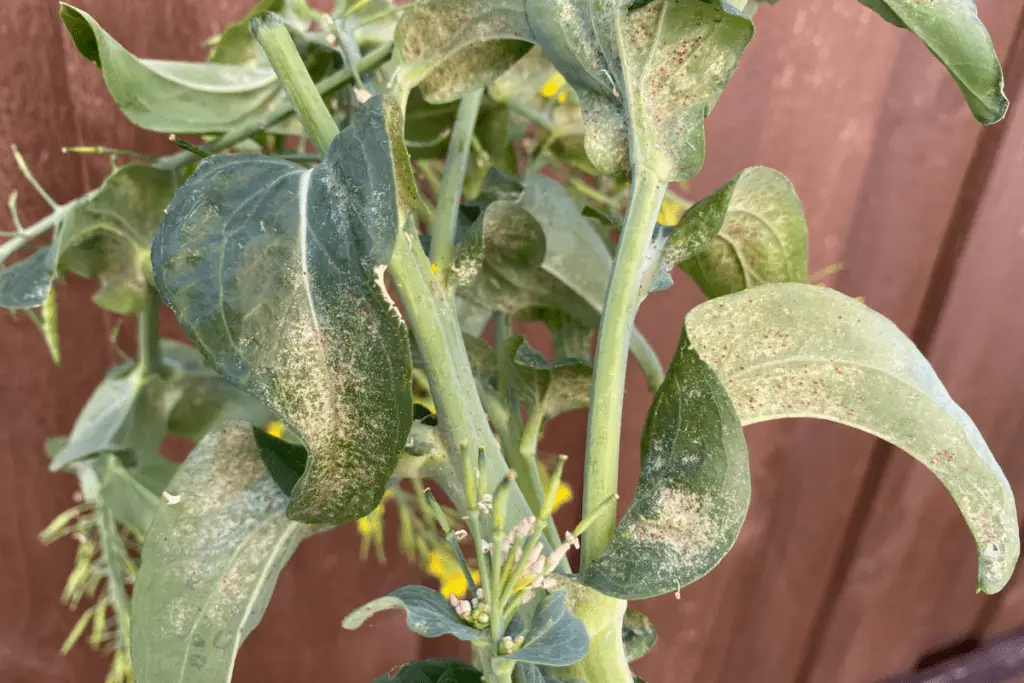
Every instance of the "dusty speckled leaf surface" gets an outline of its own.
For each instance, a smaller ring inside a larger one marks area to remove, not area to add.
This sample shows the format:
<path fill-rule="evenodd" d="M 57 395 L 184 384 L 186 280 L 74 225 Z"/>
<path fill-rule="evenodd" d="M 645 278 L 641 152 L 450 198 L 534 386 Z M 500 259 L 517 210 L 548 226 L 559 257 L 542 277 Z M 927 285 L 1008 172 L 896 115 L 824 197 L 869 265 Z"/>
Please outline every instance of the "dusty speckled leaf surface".
<path fill-rule="evenodd" d="M 979 589 L 994 594 L 1008 582 L 1018 559 L 1020 542 L 1014 497 L 1008 483 L 978 429 L 963 410 L 955 404 L 923 355 L 893 323 L 855 300 L 828 288 L 791 283 L 765 286 L 715 299 L 695 307 L 686 317 L 686 328 L 696 353 L 713 368 L 723 382 L 744 425 L 777 418 L 810 417 L 835 421 L 869 432 L 906 451 L 936 475 L 954 498 L 975 538 L 979 559 Z"/>
<path fill-rule="evenodd" d="M 782 174 L 770 168 L 755 167 L 744 170 L 719 189 L 687 210 L 676 229 L 670 236 L 662 260 L 669 265 L 679 263 L 710 298 L 773 282 L 806 282 L 808 275 L 808 233 L 802 205 L 790 181 Z"/>
<path fill-rule="evenodd" d="M 654 170 L 664 180 L 687 180 L 697 173 L 704 161 L 704 122 L 737 66 L 742 52 L 753 36 L 753 25 L 747 18 L 725 11 L 719 4 L 696 0 L 655 0 L 638 6 L 611 0 L 529 0 L 528 11 L 534 34 L 546 55 L 560 70 L 579 95 L 586 130 L 585 147 L 592 163 L 605 174 L 624 170 L 628 162 L 628 141 L 632 138 L 634 160 Z"/>
<path fill-rule="evenodd" d="M 408 628 L 415 633 L 431 638 L 450 635 L 464 641 L 487 640 L 487 632 L 476 629 L 462 621 L 451 606 L 439 592 L 425 586 L 409 585 L 396 589 L 387 595 L 367 603 L 346 616 L 342 623 L 344 628 L 354 630 L 363 625 L 370 617 L 379 612 L 391 609 L 401 609 L 405 611 Z"/>
<path fill-rule="evenodd" d="M 100 280 L 101 288 L 94 297 L 95 304 L 114 313 L 126 314 L 140 311 L 147 285 L 149 248 L 173 193 L 173 181 L 170 173 L 139 164 L 127 164 L 116 169 L 98 189 L 74 201 L 64 214 L 51 244 L 13 266 L 0 270 L 0 306 L 15 309 L 38 307 L 45 302 L 55 278 L 68 271 Z"/>
<path fill-rule="evenodd" d="M 584 574 L 584 583 L 606 594 L 623 599 L 642 599 L 673 592 L 699 579 L 717 565 L 736 541 L 750 502 L 750 478 L 748 454 L 739 419 L 726 391 L 713 370 L 698 356 L 684 335 L 649 411 L 641 445 L 642 463 L 640 477 L 631 505 L 619 523 L 607 551 Z"/>
<path fill-rule="evenodd" d="M 411 427 L 411 362 L 407 329 L 383 282 L 398 228 L 398 194 L 381 99 L 373 98 L 358 111 L 352 124 L 335 139 L 323 163 L 310 170 L 284 160 L 244 156 L 217 156 L 204 160 L 173 201 L 153 247 L 153 269 L 158 290 L 202 353 L 217 371 L 273 409 L 303 439 L 311 457 L 293 492 L 288 516 L 301 521 L 339 524 L 365 515 L 378 504 Z"/>
<path fill-rule="evenodd" d="M 566 606 L 566 591 L 557 591 L 546 596 L 536 608 L 522 648 L 514 653 L 498 657 L 494 659 L 531 663 L 546 666 L 565 666 L 573 664 L 583 658 L 589 646 L 589 636 L 583 623 Z"/>
<path fill-rule="evenodd" d="M 272 109 L 286 99 L 273 70 L 267 67 L 141 59 L 130 53 L 88 14 L 67 4 L 61 4 L 60 16 L 78 51 L 101 68 L 106 85 L 117 105 L 131 122 L 150 131 L 172 133 L 208 133 L 226 131 L 253 115 Z M 269 128 L 268 132 L 296 134 L 300 131 L 296 119 L 292 118 Z"/>
<path fill-rule="evenodd" d="M 651 651 L 657 642 L 657 634 L 652 622 L 646 615 L 635 609 L 627 608 L 623 619 L 622 632 L 622 638 L 628 662 L 633 662 L 643 657 Z"/>
<path fill-rule="evenodd" d="M 404 89 L 419 86 L 427 102 L 440 103 L 456 100 L 470 90 L 485 86 L 506 71 L 532 48 L 532 36 L 525 12 L 525 0 L 422 0 L 404 9 L 395 31 L 396 52 L 399 57 L 398 81 Z"/>
<path fill-rule="evenodd" d="M 612 267 L 612 257 L 600 236 L 564 188 L 555 180 L 540 174 L 529 177 L 519 193 L 517 187 L 502 188 L 514 198 L 499 198 L 487 205 L 474 228 L 482 234 L 481 264 L 476 267 L 477 275 L 459 290 L 461 295 L 484 306 L 522 317 L 555 311 L 565 314 L 592 330 L 598 326 Z M 643 367 L 656 365 L 656 354 L 639 331 L 634 331 L 630 345 L 631 353 L 644 360 Z"/>
<path fill-rule="evenodd" d="M 978 121 L 984 124 L 992 124 L 1002 119 L 1009 106 L 1005 95 L 1002 69 L 989 33 L 978 17 L 975 3 L 970 0 L 861 0 L 862 4 L 874 10 L 887 21 L 914 32 L 946 67 L 960 88 L 972 112 Z"/>
<path fill-rule="evenodd" d="M 193 450 L 170 483 L 147 536 L 132 602 L 132 657 L 138 683 L 229 683 L 237 650 L 262 617 L 280 571 L 311 527 L 285 518 L 286 497 L 268 475 L 259 456 L 251 425 L 229 422 L 206 436 Z"/>

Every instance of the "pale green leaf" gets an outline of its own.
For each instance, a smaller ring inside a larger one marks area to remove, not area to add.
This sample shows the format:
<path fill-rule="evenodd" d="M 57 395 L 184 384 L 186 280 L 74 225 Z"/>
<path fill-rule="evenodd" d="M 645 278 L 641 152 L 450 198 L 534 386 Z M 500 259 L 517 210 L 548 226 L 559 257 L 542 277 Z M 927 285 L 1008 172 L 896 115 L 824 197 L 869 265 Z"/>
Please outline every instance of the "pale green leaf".
<path fill-rule="evenodd" d="M 111 312 L 126 314 L 141 311 L 149 276 L 149 248 L 173 193 L 173 179 L 170 173 L 139 164 L 129 164 L 116 169 L 98 189 L 74 201 L 63 210 L 52 244 L 39 250 L 29 257 L 0 271 L 0 306 L 13 309 L 38 307 L 45 302 L 55 278 L 67 271 L 100 280 L 101 288 L 94 298 L 97 304 Z"/>
<path fill-rule="evenodd" d="M 297 31 L 304 31 L 308 29 L 313 12 L 304 0 L 260 0 L 242 19 L 229 25 L 222 33 L 213 40 L 213 47 L 210 52 L 209 59 L 213 63 L 254 66 L 264 66 L 268 65 L 265 55 L 250 31 L 250 20 L 259 15 L 272 12 L 279 16 L 291 27 Z"/>
<path fill-rule="evenodd" d="M 530 346 L 522 335 L 512 335 L 501 348 L 501 362 L 509 364 L 515 383 L 516 396 L 534 409 L 542 410 L 545 418 L 549 419 L 568 411 L 584 408 L 589 405 L 593 369 L 591 363 L 575 358 L 557 360 L 551 363 L 538 351 Z"/>
<path fill-rule="evenodd" d="M 379 612 L 391 609 L 400 609 L 405 611 L 407 625 L 410 630 L 420 635 L 431 638 L 450 635 L 464 641 L 486 640 L 488 636 L 486 631 L 479 630 L 462 621 L 451 606 L 440 593 L 425 586 L 409 585 L 397 589 L 385 596 L 371 601 L 346 616 L 342 623 L 343 628 L 350 630 L 358 629 L 371 617 Z"/>
<path fill-rule="evenodd" d="M 272 68 L 220 64 L 141 59 L 130 53 L 88 14 L 67 4 L 61 4 L 60 17 L 80 53 L 101 68 L 106 85 L 116 103 L 130 121 L 147 130 L 170 133 L 208 133 L 227 131 L 252 116 L 272 109 L 284 102 L 286 97 Z M 297 134 L 300 130 L 295 119 L 291 118 L 283 123 L 272 127 L 269 132 Z"/>
<path fill-rule="evenodd" d="M 662 257 L 666 264 L 680 264 L 710 298 L 769 283 L 786 282 L 806 282 L 808 277 L 808 233 L 802 205 L 790 181 L 782 174 L 770 168 L 754 167 L 744 170 L 719 189 L 687 210 L 669 239 Z"/>
<path fill-rule="evenodd" d="M 970 0 L 861 0 L 862 4 L 874 10 L 891 23 L 914 32 L 946 67 L 960 88 L 975 118 L 983 124 L 991 124 L 1003 119 L 1009 105 L 1005 95 L 1002 69 L 989 33 L 978 17 L 975 3 Z"/>
<path fill-rule="evenodd" d="M 395 48 L 399 57 L 398 82 L 405 90 L 419 85 L 427 102 L 440 103 L 456 100 L 469 91 L 485 86 L 512 66 L 530 50 L 532 37 L 525 10 L 525 0 L 422 0 L 408 6 L 402 13 L 395 32 Z"/>
<path fill-rule="evenodd" d="M 306 470 L 293 491 L 288 515 L 302 521 L 339 524 L 363 516 L 377 506 L 411 426 L 411 363 L 407 328 L 384 286 L 384 274 L 398 231 L 398 191 L 382 101 L 375 97 L 358 110 L 351 125 L 336 138 L 323 163 L 310 170 L 288 161 L 247 156 L 215 156 L 203 161 L 172 203 L 153 247 L 153 265 L 157 288 L 202 353 L 219 373 L 272 409 L 300 436 L 311 453 Z"/>
<path fill-rule="evenodd" d="M 750 498 L 750 474 L 747 450 L 740 421 L 721 382 L 710 367 L 694 351 L 684 332 L 675 356 L 651 405 L 641 445 L 641 475 L 630 506 L 620 522 L 606 551 L 587 571 L 583 581 L 605 594 L 624 599 L 642 599 L 676 591 L 705 575 L 720 562 L 735 542 L 745 518 Z"/>
<path fill-rule="evenodd" d="M 311 527 L 285 518 L 287 499 L 267 473 L 261 461 L 251 427 L 242 423 L 226 424 L 206 436 L 190 454 L 170 484 L 146 540 L 132 602 L 132 659 L 138 683 L 229 683 L 239 646 L 263 617 L 279 573 Z"/>
<path fill-rule="evenodd" d="M 744 425 L 777 418 L 813 417 L 842 423 L 878 436 L 909 453 L 937 476 L 957 503 L 976 541 L 979 561 L 979 589 L 992 594 L 1007 584 L 1018 559 L 1020 542 L 1014 497 L 1008 483 L 978 429 L 963 410 L 955 404 L 924 356 L 895 325 L 859 302 L 827 288 L 793 283 L 769 285 L 711 300 L 691 310 L 685 323 L 695 352 L 714 369 L 723 382 Z"/>

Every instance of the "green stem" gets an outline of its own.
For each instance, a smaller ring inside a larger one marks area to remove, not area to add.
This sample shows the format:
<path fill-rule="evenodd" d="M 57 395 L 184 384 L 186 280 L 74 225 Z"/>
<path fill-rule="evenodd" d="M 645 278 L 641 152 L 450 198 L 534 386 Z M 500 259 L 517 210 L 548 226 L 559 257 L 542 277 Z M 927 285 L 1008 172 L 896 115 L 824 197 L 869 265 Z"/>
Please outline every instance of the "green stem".
<path fill-rule="evenodd" d="M 479 89 L 466 94 L 460 102 L 448 147 L 444 171 L 436 202 L 437 208 L 431 231 L 431 260 L 443 274 L 447 272 L 452 260 L 459 205 L 461 200 L 464 181 L 467 170 L 474 132 L 483 97 L 483 90 Z"/>
<path fill-rule="evenodd" d="M 161 374 L 164 370 L 161 353 L 159 329 L 161 300 L 156 290 L 151 286 L 147 286 L 144 298 L 143 308 L 137 316 L 138 336 L 138 362 L 144 374 Z"/>
<path fill-rule="evenodd" d="M 485 480 L 492 482 L 501 481 L 508 468 L 492 432 L 479 396 L 466 351 L 454 306 L 441 283 L 433 274 L 430 263 L 415 236 L 404 231 L 396 241 L 389 268 L 402 304 L 403 311 L 426 361 L 426 368 L 443 436 L 451 453 L 458 453 L 463 448 L 484 448 Z M 532 514 L 520 490 L 516 489 L 509 495 L 509 517 L 518 520 Z M 457 459 L 461 468 L 468 467 L 461 459 Z"/>
<path fill-rule="evenodd" d="M 634 168 L 630 202 L 619 243 L 599 328 L 587 439 L 583 501 L 583 516 L 587 515 L 617 490 L 619 444 L 628 353 L 643 272 L 644 259 L 667 186 L 653 171 L 637 164 Z M 581 570 L 585 569 L 603 553 L 614 532 L 616 517 L 614 508 L 606 508 L 593 523 L 582 539 Z"/>
<path fill-rule="evenodd" d="M 293 42 L 290 34 L 282 19 L 275 14 L 269 13 L 255 17 L 251 22 L 251 31 L 262 48 L 279 79 L 284 85 L 296 112 L 319 153 L 325 155 L 339 130 L 329 110 L 324 104 L 321 96 Z M 358 70 L 350 70 L 353 75 Z"/>
<path fill-rule="evenodd" d="M 537 447 L 545 417 L 543 407 L 538 405 L 532 408 L 522 429 L 520 439 L 516 449 L 519 455 L 518 459 L 525 470 L 525 475 L 520 472 L 521 484 L 528 500 L 536 500 L 535 511 L 539 516 L 546 494 L 540 475 L 540 471 L 537 456 Z M 545 536 L 550 544 L 554 547 L 560 543 L 558 531 L 552 519 L 550 524 L 545 526 Z M 571 571 L 568 562 L 564 557 L 560 567 L 566 571 Z"/>
<path fill-rule="evenodd" d="M 292 114 L 294 110 L 291 102 L 285 102 L 271 110 L 243 121 L 212 142 L 199 147 L 205 151 L 213 153 L 227 149 L 250 137 L 256 133 L 271 127 Z M 334 73 L 316 83 L 315 88 L 322 97 L 352 83 L 352 70 L 346 69 Z M 358 72 L 365 72 L 381 65 L 390 57 L 393 45 L 389 43 L 380 46 L 369 53 L 357 64 Z M 191 152 L 183 151 L 162 157 L 154 163 L 155 167 L 166 170 L 174 170 L 193 162 L 197 158 Z"/>

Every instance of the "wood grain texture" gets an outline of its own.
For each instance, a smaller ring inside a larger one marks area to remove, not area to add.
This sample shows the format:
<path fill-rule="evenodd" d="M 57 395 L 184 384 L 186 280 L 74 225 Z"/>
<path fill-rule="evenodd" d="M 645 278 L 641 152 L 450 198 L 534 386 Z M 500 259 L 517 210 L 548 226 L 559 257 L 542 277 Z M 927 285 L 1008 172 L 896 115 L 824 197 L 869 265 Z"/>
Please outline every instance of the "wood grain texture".
<path fill-rule="evenodd" d="M 789 0 L 758 12 L 758 34 L 708 124 L 708 162 L 685 194 L 699 199 L 748 165 L 767 164 L 789 175 L 804 201 L 811 230 L 811 268 L 844 262 L 847 270 L 829 282 L 892 318 L 904 331 L 934 334 L 932 357 L 956 397 L 975 416 L 1019 492 L 1024 490 L 1024 465 L 1010 462 L 1024 434 L 1022 316 L 1011 314 L 1024 295 L 1020 272 L 1024 120 L 1015 112 L 986 185 L 975 187 L 977 212 L 965 214 L 962 199 L 982 136 L 950 78 L 914 37 L 883 22 L 853 0 Z M 1024 623 L 1024 589 L 1017 580 L 1003 601 L 987 608 L 972 592 L 973 546 L 944 490 L 899 454 L 882 458 L 875 439 L 832 424 L 796 421 L 748 427 L 754 482 L 752 510 L 735 549 L 712 574 L 674 596 L 636 604 L 656 622 L 660 643 L 635 669 L 653 683 L 791 683 L 795 681 L 869 683 L 907 668 L 923 654 L 979 627 L 991 634 Z M 41 439 L 68 430 L 78 409 L 113 358 L 105 339 L 111 320 L 88 306 L 89 284 L 80 282 L 60 287 L 66 366 L 53 370 L 32 325 L 0 316 L 0 350 L 8 350 L 0 401 L 8 417 L 0 427 L 0 557 L 5 558 L 0 576 L 0 681 L 101 681 L 106 661 L 79 648 L 64 660 L 56 650 L 74 620 L 56 602 L 70 562 L 71 543 L 43 550 L 34 536 L 69 500 L 71 481 L 46 473 Z M 382 615 L 356 633 L 339 629 L 346 611 L 397 586 L 424 579 L 394 553 L 387 568 L 357 562 L 357 535 L 350 527 L 304 543 L 285 571 L 263 623 L 243 647 L 235 680 L 255 683 L 288 680 L 367 681 L 393 665 L 422 656 L 465 654 L 452 640 L 422 641 L 405 631 L 400 614 Z M 60 144 L 107 144 L 163 154 L 173 150 L 166 138 L 135 129 L 115 110 L 96 68 L 78 55 L 63 34 L 53 6 L 36 0 L 9 0 L 19 21 L 0 26 L 0 140 L 17 142 L 60 200 L 101 182 L 106 160 L 60 157 Z M 182 0 L 172 3 L 78 0 L 127 48 L 147 57 L 199 58 L 203 40 L 249 8 L 247 0 Z M 666 362 L 674 351 L 685 314 L 702 296 L 679 270 L 674 289 L 650 296 L 638 316 L 639 325 Z M 632 366 L 626 394 L 620 512 L 624 511 L 639 474 L 639 440 L 651 397 L 637 368 Z M 549 424 L 541 449 L 570 455 L 568 478 L 579 492 L 586 429 L 582 413 L 572 413 Z M 924 312 L 946 231 L 960 228 L 955 217 L 967 215 L 971 226 L 948 298 Z M 979 0 L 979 10 L 1004 56 L 1024 10 L 1020 0 Z M 9 157 L 0 153 L 0 189 L 24 188 Z M 978 304 L 979 292 L 998 292 L 1004 308 Z M 42 205 L 26 205 L 26 219 L 42 216 Z M 578 501 L 561 514 L 567 521 L 578 518 Z M 533 344 L 544 349 L 543 335 L 532 325 Z"/>

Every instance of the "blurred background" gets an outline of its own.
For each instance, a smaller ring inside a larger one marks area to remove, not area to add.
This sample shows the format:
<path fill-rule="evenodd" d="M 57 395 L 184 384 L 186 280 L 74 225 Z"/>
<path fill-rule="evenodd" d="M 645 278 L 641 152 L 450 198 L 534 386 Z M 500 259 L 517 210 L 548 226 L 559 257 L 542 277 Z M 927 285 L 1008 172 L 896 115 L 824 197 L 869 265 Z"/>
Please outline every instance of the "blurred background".
<path fill-rule="evenodd" d="M 975 122 L 950 76 L 912 35 L 885 23 L 855 0 L 785 0 L 757 12 L 757 36 L 708 123 L 707 164 L 684 194 L 699 199 L 748 165 L 769 165 L 790 176 L 804 203 L 811 234 L 811 271 L 842 264 L 825 282 L 887 315 L 923 349 L 952 395 L 976 421 L 1019 496 L 1024 496 L 1024 242 L 1024 0 L 978 0 L 979 9 L 1004 64 L 1011 110 L 1004 122 L 985 130 Z M 788 421 L 748 427 L 754 484 L 750 515 L 734 550 L 713 573 L 680 592 L 636 605 L 652 619 L 660 637 L 654 651 L 634 667 L 650 683 L 872 683 L 911 673 L 974 650 L 974 665 L 905 680 L 1007 682 L 1024 646 L 1012 639 L 987 652 L 984 645 L 1024 624 L 1024 582 L 1019 576 L 996 598 L 975 593 L 977 562 L 968 530 L 942 486 L 910 457 L 866 435 L 824 422 Z M 76 618 L 57 601 L 75 550 L 70 540 L 44 549 L 35 536 L 56 514 L 70 505 L 75 479 L 48 473 L 43 439 L 68 432 L 84 400 L 117 357 L 109 336 L 118 319 L 90 305 L 91 284 L 73 279 L 59 287 L 64 364 L 56 369 L 32 324 L 0 316 L 0 682 L 102 682 L 107 660 L 81 646 L 63 658 L 57 650 Z M 357 633 L 341 630 L 340 619 L 359 604 L 405 583 L 431 581 L 392 550 L 385 566 L 359 560 L 359 536 L 353 525 L 305 542 L 282 575 L 268 613 L 241 651 L 234 681 L 338 681 L 362 683 L 406 660 L 459 652 L 454 642 L 423 640 L 405 630 L 401 613 L 382 614 Z M 175 151 L 167 138 L 137 130 L 120 115 L 107 93 L 99 71 L 72 48 L 50 0 L 4 0 L 0 36 L 0 143 L 18 145 L 41 182 L 61 202 L 101 183 L 107 160 L 60 154 L 63 145 L 100 144 L 158 154 Z M 204 40 L 249 11 L 250 0 L 77 0 L 127 48 L 143 57 L 202 59 Z M 676 287 L 648 298 L 638 324 L 666 363 L 675 349 L 685 313 L 701 296 L 678 271 Z M 622 510 L 638 477 L 640 433 L 651 397 L 637 368 L 631 369 L 623 437 Z M 568 454 L 570 479 L 578 493 L 585 434 L 584 415 L 574 412 L 551 423 L 541 448 Z M 21 190 L 23 219 L 36 220 L 46 212 L 5 151 L 0 154 L 0 191 Z M 578 516 L 576 500 L 562 514 Z M 169 333 L 183 338 L 167 315 Z"/>

